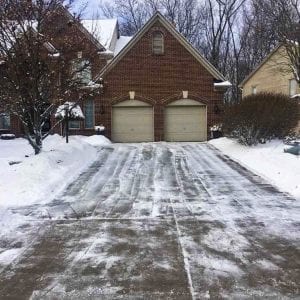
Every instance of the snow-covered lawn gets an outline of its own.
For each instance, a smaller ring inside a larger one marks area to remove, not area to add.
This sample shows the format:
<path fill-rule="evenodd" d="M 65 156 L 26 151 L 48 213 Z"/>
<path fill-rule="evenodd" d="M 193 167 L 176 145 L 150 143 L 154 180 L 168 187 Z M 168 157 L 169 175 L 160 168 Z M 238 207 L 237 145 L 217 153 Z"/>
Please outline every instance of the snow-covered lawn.
<path fill-rule="evenodd" d="M 51 200 L 71 182 L 92 162 L 96 159 L 97 154 L 97 150 L 94 146 L 106 145 L 110 142 L 103 136 L 94 136 L 88 137 L 78 136 L 70 137 L 70 143 L 66 144 L 64 139 L 58 135 L 54 135 L 48 137 L 45 141 L 43 152 L 39 155 L 35 156 L 33 150 L 25 139 L 20 138 L 13 140 L 0 140 L 0 207 L 20 206 L 29 205 L 37 202 L 41 203 Z"/>
<path fill-rule="evenodd" d="M 209 141 L 209 143 L 217 148 L 234 160 L 238 162 L 255 173 L 263 177 L 283 191 L 287 192 L 298 199 L 300 199 L 300 156 L 296 156 L 288 153 L 284 153 L 285 146 L 281 140 L 274 140 L 265 144 L 249 147 L 244 146 L 238 143 L 235 140 L 227 138 L 220 138 Z"/>
<path fill-rule="evenodd" d="M 12 209 L 16 209 L 21 206 L 27 206 L 37 204 L 44 204 L 49 202 L 69 184 L 86 168 L 96 159 L 99 147 L 94 147 L 110 144 L 109 140 L 102 136 L 94 136 L 88 137 L 78 136 L 70 137 L 70 143 L 66 144 L 64 139 L 58 135 L 48 136 L 44 143 L 43 152 L 36 156 L 33 150 L 26 140 L 22 138 L 11 140 L 0 140 L 0 246 L 0 264 L 5 265 L 9 263 L 23 251 L 28 245 L 30 238 L 24 234 L 20 228 L 29 222 L 30 217 L 14 213 Z M 6 245 L 12 245 L 12 249 L 6 251 Z"/>

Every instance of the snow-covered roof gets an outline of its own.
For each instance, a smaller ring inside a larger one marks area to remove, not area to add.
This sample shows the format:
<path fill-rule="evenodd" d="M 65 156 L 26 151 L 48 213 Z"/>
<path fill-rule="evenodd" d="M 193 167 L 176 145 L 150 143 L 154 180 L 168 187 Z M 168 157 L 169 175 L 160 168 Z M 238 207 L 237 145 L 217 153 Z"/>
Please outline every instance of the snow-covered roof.
<path fill-rule="evenodd" d="M 214 89 L 218 91 L 225 91 L 233 85 L 228 81 L 222 81 L 220 82 L 215 82 L 214 85 Z"/>
<path fill-rule="evenodd" d="M 300 94 L 296 94 L 292 96 L 289 98 L 296 99 L 300 98 Z"/>
<path fill-rule="evenodd" d="M 83 20 L 81 21 L 83 25 L 89 32 L 91 34 L 100 42 L 100 44 L 106 48 L 106 54 L 112 54 L 115 56 L 125 47 L 132 37 L 126 36 L 118 36 L 118 19 L 100 19 L 98 20 Z M 101 53 L 104 54 L 104 52 Z"/>
<path fill-rule="evenodd" d="M 214 83 L 215 88 L 216 87 L 222 87 L 227 88 L 225 87 L 230 87 L 233 85 L 228 81 L 222 81 L 224 82 L 220 82 Z"/>
<path fill-rule="evenodd" d="M 108 51 L 110 48 L 113 37 L 113 35 L 118 23 L 117 19 L 100 19 L 98 20 L 83 20 L 81 21 L 83 25 L 100 43 L 103 47 L 104 46 Z"/>
<path fill-rule="evenodd" d="M 127 44 L 132 38 L 131 36 L 120 36 L 116 43 L 115 49 L 114 52 L 115 57 Z"/>
<path fill-rule="evenodd" d="M 85 118 L 83 113 L 82 110 L 79 105 L 74 102 L 65 102 L 64 104 L 59 106 L 55 114 L 55 118 L 60 119 L 65 119 L 66 107 L 68 107 L 69 114 L 69 118 L 72 119 L 74 119 L 81 120 Z"/>

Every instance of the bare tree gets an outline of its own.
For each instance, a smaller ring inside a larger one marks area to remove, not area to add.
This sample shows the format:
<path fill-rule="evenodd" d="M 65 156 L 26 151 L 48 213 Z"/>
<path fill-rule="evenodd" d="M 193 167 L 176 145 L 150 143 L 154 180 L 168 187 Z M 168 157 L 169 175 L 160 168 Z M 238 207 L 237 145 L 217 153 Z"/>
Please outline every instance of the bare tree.
<path fill-rule="evenodd" d="M 290 0 L 284 1 L 280 0 L 273 4 L 274 9 L 270 12 L 267 12 L 273 17 L 278 19 L 278 24 L 277 28 L 280 42 L 284 47 L 283 56 L 286 56 L 288 64 L 280 68 L 282 72 L 291 72 L 300 86 L 300 23 L 300 1 L 296 0 Z"/>
<path fill-rule="evenodd" d="M 299 47 L 300 37 L 300 30 L 299 26 L 300 16 L 299 8 L 300 4 L 300 0 L 252 0 L 251 5 L 252 9 L 247 20 L 251 19 L 252 27 L 248 42 L 249 40 L 248 53 L 248 62 L 252 69 L 268 55 L 274 47 L 280 44 L 283 46 L 284 51 L 281 51 L 280 55 L 284 58 L 280 64 L 277 60 L 275 63 L 280 71 L 286 73 L 293 73 L 296 80 L 300 83 L 300 51 Z"/>
<path fill-rule="evenodd" d="M 198 37 L 199 26 L 202 22 L 200 17 L 200 9 L 201 7 L 198 0 L 147 0 L 143 1 L 137 0 L 117 0 L 112 3 L 110 2 L 105 2 L 102 6 L 102 11 L 107 18 L 118 16 L 121 22 L 121 30 L 124 35 L 132 35 L 137 32 L 156 11 L 160 11 L 167 19 L 177 27 L 178 31 L 182 34 L 192 43 L 194 43 Z"/>
<path fill-rule="evenodd" d="M 240 96 L 238 85 L 274 48 L 280 42 L 284 44 L 286 49 L 286 54 L 291 62 L 289 68 L 294 72 L 295 76 L 299 81 L 300 64 L 298 41 L 300 34 L 300 29 L 295 29 L 295 21 L 299 21 L 299 0 L 207 0 L 203 1 L 193 0 L 116 0 L 103 6 L 103 10 L 108 17 L 115 16 L 120 17 L 122 33 L 127 35 L 132 34 L 139 30 L 147 20 L 155 11 L 159 11 L 171 21 L 177 28 L 209 61 L 232 81 L 233 87 L 228 96 L 230 101 L 238 101 Z"/>
<path fill-rule="evenodd" d="M 149 7 L 147 5 L 144 1 L 136 0 L 119 0 L 112 3 L 107 1 L 102 4 L 102 11 L 105 16 L 109 18 L 115 16 L 119 17 L 121 21 L 120 24 L 121 30 L 124 35 L 132 35 L 138 31 L 144 24 L 151 15 L 151 11 L 149 11 Z"/>
<path fill-rule="evenodd" d="M 24 128 L 26 138 L 37 154 L 42 150 L 42 142 L 50 133 L 43 133 L 43 128 L 58 104 L 71 98 L 76 99 L 76 103 L 84 98 L 87 93 L 91 93 L 94 86 L 90 83 L 91 89 L 83 89 L 82 79 L 77 75 L 90 68 L 89 62 L 87 59 L 76 67 L 71 67 L 70 62 L 75 56 L 84 42 L 82 35 L 65 35 L 65 27 L 80 26 L 78 18 L 69 15 L 65 22 L 61 22 L 55 26 L 49 26 L 52 16 L 58 13 L 66 11 L 65 1 L 61 0 L 37 1 L 0 0 L 0 70 L 1 74 L 0 87 L 0 107 L 9 113 L 18 117 Z M 96 49 L 94 53 L 90 52 L 91 56 L 96 53 Z"/>
<path fill-rule="evenodd" d="M 225 73 L 229 55 L 231 46 L 231 42 L 230 23 L 232 25 L 240 9 L 246 1 L 244 0 L 230 0 L 226 1 L 218 0 L 208 0 L 205 1 L 201 10 L 202 14 L 201 17 L 203 21 L 203 26 L 201 31 L 199 32 L 200 38 L 198 46 L 213 65 Z"/>
<path fill-rule="evenodd" d="M 235 17 L 239 19 L 239 24 L 242 24 L 242 26 L 237 26 L 237 24 L 229 21 L 229 28 L 231 44 L 231 50 L 229 55 L 227 73 L 232 85 L 230 96 L 228 100 L 235 103 L 239 101 L 241 96 L 241 92 L 239 87 L 239 83 L 248 75 L 250 71 L 249 66 L 249 62 L 244 60 L 246 59 L 242 56 L 247 52 L 247 43 L 250 36 L 251 29 L 252 27 L 250 22 L 241 22 L 246 16 L 246 11 L 247 10 L 243 9 L 243 13 Z"/>

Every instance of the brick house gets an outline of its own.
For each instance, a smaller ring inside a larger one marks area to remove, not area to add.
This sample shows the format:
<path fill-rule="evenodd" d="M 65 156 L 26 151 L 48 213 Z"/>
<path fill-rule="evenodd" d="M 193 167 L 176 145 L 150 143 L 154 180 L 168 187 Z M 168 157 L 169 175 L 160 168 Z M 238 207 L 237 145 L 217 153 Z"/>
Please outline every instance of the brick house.
<path fill-rule="evenodd" d="M 107 137 L 116 142 L 184 141 L 205 141 L 209 136 L 209 128 L 222 121 L 222 113 L 223 95 L 229 85 L 221 74 L 196 50 L 176 30 L 160 13 L 156 13 L 132 39 L 120 36 L 118 30 L 118 24 L 116 20 L 97 21 L 93 27 L 89 21 L 83 21 L 81 30 L 88 37 L 91 42 L 99 45 L 98 60 L 93 61 L 91 75 L 94 81 L 103 84 L 102 93 L 81 103 L 85 117 L 85 121 L 74 121 L 71 125 L 71 133 L 76 134 L 90 135 L 95 133 L 94 126 L 105 125 Z M 16 124 L 11 124 L 11 132 L 17 132 Z M 50 41 L 56 46 L 55 40 Z M 60 132 L 59 127 L 55 131 Z"/>

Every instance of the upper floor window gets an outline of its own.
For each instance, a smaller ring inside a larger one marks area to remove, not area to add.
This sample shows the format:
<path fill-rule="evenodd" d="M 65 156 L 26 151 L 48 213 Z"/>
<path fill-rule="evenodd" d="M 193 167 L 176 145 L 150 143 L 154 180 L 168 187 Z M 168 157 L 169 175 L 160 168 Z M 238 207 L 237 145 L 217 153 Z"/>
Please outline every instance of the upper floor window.
<path fill-rule="evenodd" d="M 164 54 L 164 37 L 162 33 L 158 31 L 156 32 L 154 32 L 152 38 L 152 50 L 153 54 L 160 55 L 160 54 Z"/>
<path fill-rule="evenodd" d="M 88 60 L 84 59 L 73 59 L 71 63 L 71 70 L 74 81 L 75 80 L 79 83 L 77 84 L 82 84 L 87 85 L 92 79 L 92 75 L 90 62 Z"/>
<path fill-rule="evenodd" d="M 0 113 L 0 130 L 2 129 L 6 130 L 10 129 L 10 118 L 9 114 L 4 113 Z"/>
<path fill-rule="evenodd" d="M 252 95 L 256 95 L 257 93 L 257 87 L 256 86 L 252 86 Z"/>
<path fill-rule="evenodd" d="M 297 85 L 298 85 L 296 80 L 295 79 L 291 79 L 290 81 L 289 79 L 289 94 L 291 97 L 297 94 Z"/>

